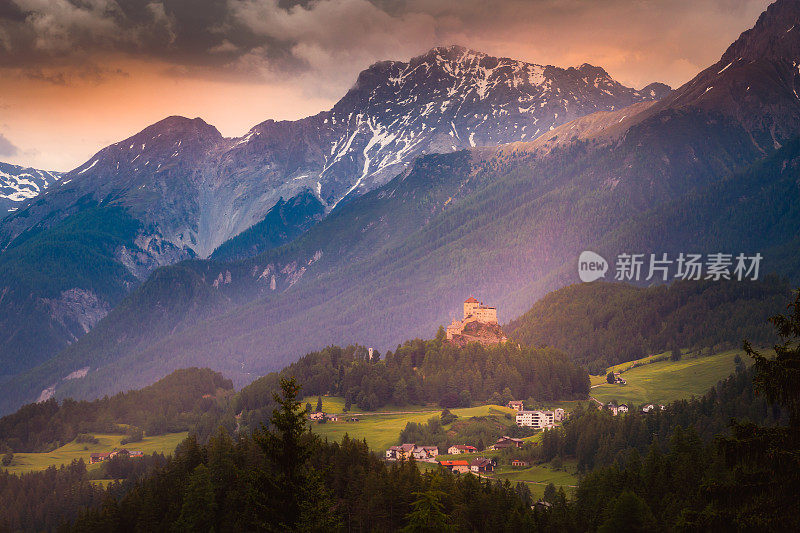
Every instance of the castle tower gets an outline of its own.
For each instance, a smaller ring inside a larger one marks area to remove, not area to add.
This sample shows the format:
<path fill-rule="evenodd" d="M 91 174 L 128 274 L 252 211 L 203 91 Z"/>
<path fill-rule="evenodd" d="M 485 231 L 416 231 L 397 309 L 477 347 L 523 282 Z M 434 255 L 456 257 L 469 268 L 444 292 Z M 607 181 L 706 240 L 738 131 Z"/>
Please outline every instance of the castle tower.
<path fill-rule="evenodd" d="M 477 311 L 481 304 L 478 300 L 471 296 L 471 297 L 466 300 L 463 305 L 464 313 L 464 319 L 471 315 L 475 315 Z"/>
<path fill-rule="evenodd" d="M 464 316 L 462 320 L 455 319 L 446 327 L 446 340 L 452 340 L 459 336 L 458 343 L 463 343 L 477 341 L 483 344 L 495 344 L 499 342 L 505 342 L 507 339 L 500 330 L 496 307 L 486 306 L 471 295 L 463 304 L 463 310 Z M 468 328 L 469 332 L 465 333 Z"/>

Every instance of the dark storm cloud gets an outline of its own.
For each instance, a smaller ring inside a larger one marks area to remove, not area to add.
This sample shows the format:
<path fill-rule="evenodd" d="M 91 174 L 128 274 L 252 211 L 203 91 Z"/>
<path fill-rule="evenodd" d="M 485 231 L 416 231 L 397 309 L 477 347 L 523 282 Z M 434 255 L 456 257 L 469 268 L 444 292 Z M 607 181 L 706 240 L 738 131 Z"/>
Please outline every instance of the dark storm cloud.
<path fill-rule="evenodd" d="M 238 15 L 240 9 L 251 9 L 253 4 L 265 4 L 277 16 L 303 7 L 290 3 L 273 1 L 243 2 L 232 0 L 12 0 L 0 6 L 0 66 L 30 68 L 46 66 L 79 64 L 88 57 L 118 53 L 134 57 L 165 60 L 179 65 L 215 67 L 232 63 L 238 58 L 255 51 L 265 59 L 285 68 L 303 62 L 292 58 L 290 51 L 296 42 L 292 35 L 284 33 L 279 38 L 267 32 L 254 31 L 248 21 L 243 21 Z"/>
<path fill-rule="evenodd" d="M 597 57 L 612 56 L 615 47 L 630 56 L 623 61 L 647 61 L 650 56 L 668 55 L 673 60 L 691 63 L 687 70 L 709 59 L 707 49 L 719 56 L 722 46 L 750 24 L 768 2 L 761 0 L 510 0 L 491 2 L 484 0 L 88 0 L 6 0 L 0 3 L 0 65 L 32 71 L 43 68 L 82 67 L 101 56 L 116 55 L 170 63 L 174 75 L 249 76 L 258 78 L 306 72 L 335 77 L 340 71 L 352 77 L 352 69 L 378 59 L 407 57 L 435 45 L 453 43 L 489 48 L 488 52 L 515 54 L 516 48 L 548 58 L 570 60 L 593 49 Z M 715 35 L 722 35 L 720 43 L 714 41 Z"/>
<path fill-rule="evenodd" d="M 17 155 L 19 151 L 17 147 L 8 140 L 4 135 L 0 134 L 0 156 L 7 157 L 13 156 Z"/>

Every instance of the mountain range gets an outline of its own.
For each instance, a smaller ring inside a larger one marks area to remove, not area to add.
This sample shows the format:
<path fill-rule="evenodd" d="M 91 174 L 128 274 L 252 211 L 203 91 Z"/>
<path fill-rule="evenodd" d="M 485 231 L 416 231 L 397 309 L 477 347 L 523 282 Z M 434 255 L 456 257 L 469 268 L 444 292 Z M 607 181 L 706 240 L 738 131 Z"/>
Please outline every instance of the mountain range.
<path fill-rule="evenodd" d="M 408 63 L 379 63 L 361 74 L 355 87 L 329 112 L 294 123 L 262 123 L 240 140 L 225 140 L 203 121 L 171 118 L 103 151 L 74 172 L 86 176 L 29 204 L 0 224 L 7 248 L 0 259 L 15 251 L 24 258 L 33 245 L 83 215 L 101 224 L 114 212 L 120 243 L 103 241 L 104 258 L 113 263 L 121 248 L 153 265 L 194 258 L 150 274 L 125 261 L 132 293 L 120 288 L 107 316 L 56 356 L 8 381 L 5 410 L 55 386 L 56 394 L 89 397 L 151 382 L 175 368 L 206 364 L 243 383 L 326 343 L 356 342 L 381 348 L 415 335 L 430 336 L 471 292 L 499 306 L 502 321 L 522 313 L 547 291 L 573 282 L 579 251 L 592 248 L 605 254 L 687 251 L 763 252 L 765 270 L 798 277 L 796 186 L 800 159 L 800 71 L 800 2 L 779 0 L 712 65 L 681 87 L 664 95 L 660 85 L 639 92 L 620 86 L 595 67 L 562 70 L 540 69 L 455 48 L 437 49 Z M 450 92 L 462 85 L 429 85 L 442 72 L 443 79 L 469 78 L 469 85 L 457 92 L 468 107 L 457 107 L 461 121 L 448 120 Z M 426 140 L 401 165 L 394 156 L 424 132 Z M 185 191 L 194 225 L 184 222 L 175 194 Z M 570 81 L 580 105 L 552 80 L 551 71 Z M 320 132 L 335 128 L 341 137 L 319 143 Z M 355 103 L 375 114 L 372 118 L 349 114 Z M 418 115 L 438 125 L 413 128 Z M 87 367 L 85 378 L 67 380 L 63 377 Z M 405 103 L 381 115 L 388 102 Z M 503 106 L 501 95 L 521 103 Z M 230 196 L 231 188 L 250 192 Z M 502 73 L 504 82 L 488 83 Z M 345 145 L 351 155 L 338 157 Z M 328 142 L 330 151 L 315 151 Z"/>
<path fill-rule="evenodd" d="M 566 69 L 493 57 L 459 47 L 438 48 L 408 62 L 379 62 L 360 74 L 353 88 L 330 110 L 298 121 L 263 121 L 241 138 L 229 139 L 200 119 L 169 117 L 97 153 L 88 162 L 65 174 L 57 186 L 23 204 L 20 209 L 0 221 L 0 325 L 0 360 L 9 375 L 48 359 L 90 330 L 120 299 L 158 267 L 193 258 L 230 259 L 253 256 L 294 239 L 346 202 L 389 181 L 423 154 L 524 140 L 592 111 L 616 109 L 663 95 L 670 88 L 656 83 L 638 92 L 615 81 L 602 69 L 588 65 Z"/>
<path fill-rule="evenodd" d="M 6 244 L 34 225 L 51 225 L 75 210 L 77 199 L 87 196 L 98 202 L 112 198 L 187 256 L 208 257 L 219 245 L 263 219 L 280 198 L 287 200 L 309 190 L 329 212 L 342 201 L 388 182 L 420 155 L 529 139 L 573 119 L 598 110 L 612 110 L 663 96 L 670 88 L 657 82 L 637 91 L 617 83 L 603 69 L 586 64 L 567 69 L 493 57 L 456 46 L 437 48 L 407 62 L 391 61 L 377 63 L 361 73 L 352 89 L 330 110 L 298 121 L 262 121 L 241 138 L 225 138 L 212 126 L 199 119 L 169 117 L 120 142 L 101 150 L 83 165 L 64 175 L 64 185 L 38 202 L 24 206 L 25 213 L 5 220 L 0 231 Z M 49 221 L 56 209 L 62 214 Z"/>

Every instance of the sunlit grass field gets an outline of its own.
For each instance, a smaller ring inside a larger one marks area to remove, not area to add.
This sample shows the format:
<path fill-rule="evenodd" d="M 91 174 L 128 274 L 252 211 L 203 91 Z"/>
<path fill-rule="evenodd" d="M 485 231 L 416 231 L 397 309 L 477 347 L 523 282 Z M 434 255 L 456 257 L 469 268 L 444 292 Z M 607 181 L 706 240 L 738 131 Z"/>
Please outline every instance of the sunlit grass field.
<path fill-rule="evenodd" d="M 332 396 L 322 396 L 322 412 L 341 414 L 344 412 L 345 402 L 344 397 Z M 373 412 L 417 411 L 423 411 L 436 410 L 437 406 L 413 405 L 405 405 L 401 406 L 391 405 L 386 405 Z M 301 401 L 301 406 L 305 407 L 307 403 L 310 404 L 313 412 L 316 408 L 318 396 L 306 396 Z M 352 405 L 350 413 L 358 413 L 365 412 L 356 405 Z"/>
<path fill-rule="evenodd" d="M 131 450 L 141 450 L 146 454 L 157 453 L 171 454 L 180 442 L 187 437 L 188 432 L 181 432 L 143 438 L 143 441 L 122 445 L 121 441 L 126 435 L 108 434 L 92 434 L 99 440 L 98 444 L 70 442 L 48 453 L 15 453 L 12 464 L 7 467 L 0 467 L 11 473 L 22 473 L 43 470 L 51 466 L 59 466 L 63 464 L 68 464 L 75 459 L 83 459 L 89 470 L 95 470 L 100 468 L 100 464 L 89 465 L 89 458 L 91 453 L 98 453 L 109 452 L 116 448 L 125 448 Z"/>
<path fill-rule="evenodd" d="M 694 396 L 701 396 L 719 381 L 729 376 L 735 369 L 734 359 L 738 354 L 746 364 L 750 364 L 750 359 L 740 350 L 732 350 L 708 356 L 692 357 L 686 355 L 679 361 L 659 361 L 627 370 L 623 375 L 628 384 L 616 385 L 605 383 L 591 389 L 590 395 L 605 403 L 614 399 L 621 403 L 633 403 L 637 405 L 648 403 L 658 403 L 665 404 L 671 401 L 690 398 Z M 631 366 L 631 363 L 625 363 L 622 367 Z M 644 360 L 657 357 L 653 356 Z"/>
<path fill-rule="evenodd" d="M 565 461 L 561 469 L 554 469 L 550 464 L 534 465 L 527 467 L 517 467 L 503 466 L 496 469 L 491 477 L 503 480 L 508 479 L 511 483 L 526 482 L 535 500 L 542 497 L 547 484 L 552 483 L 558 488 L 563 488 L 569 498 L 578 483 L 578 478 L 576 474 L 574 461 Z"/>
<path fill-rule="evenodd" d="M 594 376 L 590 375 L 590 381 L 592 386 L 603 384 L 607 383 L 607 374 L 612 371 L 617 372 L 625 372 L 631 369 L 638 364 L 648 364 L 655 360 L 665 357 L 669 357 L 669 352 L 664 352 L 662 353 L 650 355 L 637 360 L 626 362 L 607 368 L 604 374 L 600 376 Z"/>
<path fill-rule="evenodd" d="M 337 422 L 328 422 L 323 424 L 311 423 L 312 431 L 331 440 L 340 440 L 346 433 L 352 438 L 360 440 L 366 439 L 368 445 L 372 450 L 380 452 L 397 443 L 400 432 L 408 422 L 422 423 L 433 417 L 440 416 L 441 409 L 429 407 L 427 411 L 419 412 L 411 412 L 417 410 L 413 407 L 401 408 L 409 412 L 401 414 L 389 414 L 378 411 L 359 414 L 359 422 L 345 422 L 343 417 Z M 514 411 L 504 406 L 490 405 L 485 405 L 476 407 L 451 409 L 460 418 L 468 418 L 474 416 L 498 415 L 504 418 L 506 414 L 512 415 Z M 323 397 L 323 408 L 325 408 L 325 397 Z M 316 397 L 311 405 L 315 405 Z"/>

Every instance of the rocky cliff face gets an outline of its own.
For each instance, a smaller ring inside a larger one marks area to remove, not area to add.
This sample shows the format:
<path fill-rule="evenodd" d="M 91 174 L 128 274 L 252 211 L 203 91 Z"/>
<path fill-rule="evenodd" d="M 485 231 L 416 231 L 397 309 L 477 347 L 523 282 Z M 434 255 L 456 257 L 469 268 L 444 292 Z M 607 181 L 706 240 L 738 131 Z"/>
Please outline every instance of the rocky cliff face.
<path fill-rule="evenodd" d="M 60 297 L 51 299 L 43 299 L 49 308 L 51 317 L 56 321 L 67 331 L 71 333 L 73 341 L 89 331 L 98 322 L 109 313 L 110 307 L 108 303 L 101 300 L 94 292 L 77 288 L 62 291 Z"/>
<path fill-rule="evenodd" d="M 472 342 L 477 342 L 485 346 L 497 344 L 508 341 L 499 324 L 489 324 L 478 322 L 471 322 L 466 324 L 461 334 L 453 335 L 453 339 L 446 341 L 457 346 L 463 347 Z"/>

